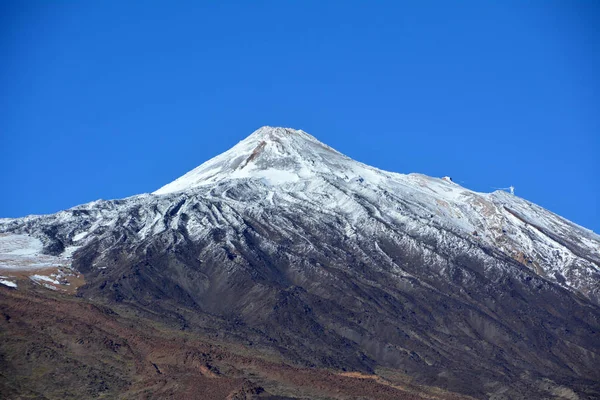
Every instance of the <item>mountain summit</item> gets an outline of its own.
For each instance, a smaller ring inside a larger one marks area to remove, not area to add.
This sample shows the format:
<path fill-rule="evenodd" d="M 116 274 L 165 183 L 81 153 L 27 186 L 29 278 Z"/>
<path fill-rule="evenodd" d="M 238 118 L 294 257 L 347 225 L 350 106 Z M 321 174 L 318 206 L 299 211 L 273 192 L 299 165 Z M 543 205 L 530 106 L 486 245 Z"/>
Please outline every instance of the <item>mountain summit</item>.
<path fill-rule="evenodd" d="M 343 175 L 353 168 L 359 167 L 359 163 L 355 162 L 301 130 L 266 126 L 257 130 L 245 139 L 226 152 L 204 163 L 173 182 L 166 185 L 153 193 L 162 194 L 175 192 L 228 179 L 259 178 L 273 184 L 280 184 L 314 178 L 321 175 L 338 176 Z"/>
<path fill-rule="evenodd" d="M 0 220 L 0 284 L 7 282 L 21 290 L 21 278 L 60 291 L 76 291 L 80 299 L 134 312 L 137 317 L 157 321 L 170 327 L 249 348 L 267 358 L 275 357 L 299 368 L 319 368 L 406 379 L 418 385 L 429 385 L 479 398 L 544 398 L 558 395 L 600 397 L 600 355 L 600 236 L 505 191 L 478 194 L 446 179 L 382 171 L 353 160 L 298 129 L 262 127 L 224 153 L 208 161 L 153 193 L 117 200 L 93 202 L 51 215 Z M 279 385 L 267 382 L 268 389 L 281 394 Z M 157 359 L 152 370 L 165 371 Z"/>

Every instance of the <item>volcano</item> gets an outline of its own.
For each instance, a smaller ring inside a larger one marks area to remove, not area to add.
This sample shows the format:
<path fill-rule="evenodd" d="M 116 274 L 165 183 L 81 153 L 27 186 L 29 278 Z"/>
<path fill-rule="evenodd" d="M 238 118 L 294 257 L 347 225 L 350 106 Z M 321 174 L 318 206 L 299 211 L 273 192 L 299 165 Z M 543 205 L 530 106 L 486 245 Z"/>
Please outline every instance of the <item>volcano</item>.
<path fill-rule="evenodd" d="M 303 131 L 286 128 L 262 127 L 227 151 L 150 194 L 109 201 L 99 200 L 54 214 L 0 220 L 0 262 L 5 332 L 12 331 L 15 319 L 32 328 L 32 315 L 22 303 L 30 297 L 31 308 L 57 304 L 46 313 L 67 313 L 90 306 L 98 319 L 119 327 L 106 333 L 122 352 L 129 325 L 150 326 L 175 341 L 203 339 L 202 368 L 180 375 L 189 365 L 187 343 L 168 351 L 173 353 L 150 360 L 148 353 L 117 380 L 106 364 L 101 356 L 84 359 L 72 346 L 85 335 L 74 328 L 61 328 L 60 316 L 51 320 L 62 333 L 43 340 L 24 330 L 17 344 L 13 336 L 0 347 L 0 385 L 7 396 L 23 395 L 27 381 L 17 370 L 34 362 L 19 352 L 24 348 L 60 345 L 74 354 L 55 356 L 97 371 L 72 392 L 73 396 L 127 393 L 129 397 L 147 398 L 135 383 L 152 375 L 152 383 L 171 377 L 181 390 L 203 390 L 216 382 L 244 382 L 233 397 L 229 389 L 211 398 L 403 398 L 600 398 L 600 236 L 507 191 L 479 193 L 464 188 L 448 179 L 386 172 L 351 159 Z M 324 384 L 295 383 L 283 373 L 247 372 L 249 361 L 239 361 L 242 356 L 293 370 L 298 377 L 318 371 L 336 377 Z M 57 378 L 50 370 L 40 375 L 35 393 L 43 395 Z M 339 379 L 354 380 L 362 385 L 378 385 L 379 389 L 340 389 Z M 170 349 L 166 342 L 139 334 L 136 350 L 151 343 Z M 159 399 L 176 386 L 149 386 Z M 82 311 L 74 318 L 81 323 L 90 316 Z M 90 355 L 109 350 L 89 347 Z M 194 385 L 185 380 L 197 375 Z"/>

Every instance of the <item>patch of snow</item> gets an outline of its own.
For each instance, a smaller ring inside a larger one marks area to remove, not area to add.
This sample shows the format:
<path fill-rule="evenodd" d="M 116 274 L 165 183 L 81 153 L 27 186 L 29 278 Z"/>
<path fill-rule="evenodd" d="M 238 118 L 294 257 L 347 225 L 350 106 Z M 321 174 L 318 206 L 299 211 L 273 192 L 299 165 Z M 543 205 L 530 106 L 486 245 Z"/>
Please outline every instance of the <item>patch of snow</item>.
<path fill-rule="evenodd" d="M 266 199 L 270 204 L 270 205 L 274 205 L 273 196 L 274 198 L 274 193 L 273 191 L 269 191 L 267 194 Z"/>
<path fill-rule="evenodd" d="M 82 247 L 80 246 L 67 246 L 61 255 L 62 257 L 70 259 L 75 251 Z"/>
<path fill-rule="evenodd" d="M 80 246 L 70 246 L 66 248 L 62 255 L 58 257 L 44 254 L 42 254 L 43 249 L 43 245 L 41 241 L 35 237 L 21 234 L 0 234 L 0 270 L 33 270 L 37 269 L 70 265 L 70 259 L 72 255 Z"/>
<path fill-rule="evenodd" d="M 288 171 L 282 171 L 274 169 L 268 169 L 270 170 L 258 171 L 254 174 L 254 177 L 261 178 L 265 180 L 268 184 L 275 185 L 296 182 L 299 180 L 299 176 L 296 173 Z"/>
<path fill-rule="evenodd" d="M 56 285 L 60 284 L 60 282 L 50 277 L 42 275 L 36 275 L 38 274 L 30 276 L 30 279 L 36 282 L 40 283 L 40 281 L 51 282 L 49 283 L 58 284 Z"/>
<path fill-rule="evenodd" d="M 0 235 L 0 257 L 4 255 L 9 256 L 27 256 L 41 254 L 43 247 L 42 242 L 38 239 L 27 235 L 17 234 L 13 234 L 9 235 Z"/>
<path fill-rule="evenodd" d="M 10 287 L 15 288 L 17 288 L 17 283 L 10 281 L 2 279 L 0 279 L 0 284 Z"/>
<path fill-rule="evenodd" d="M 84 238 L 88 235 L 89 232 L 82 232 L 73 236 L 73 241 L 78 241 Z"/>

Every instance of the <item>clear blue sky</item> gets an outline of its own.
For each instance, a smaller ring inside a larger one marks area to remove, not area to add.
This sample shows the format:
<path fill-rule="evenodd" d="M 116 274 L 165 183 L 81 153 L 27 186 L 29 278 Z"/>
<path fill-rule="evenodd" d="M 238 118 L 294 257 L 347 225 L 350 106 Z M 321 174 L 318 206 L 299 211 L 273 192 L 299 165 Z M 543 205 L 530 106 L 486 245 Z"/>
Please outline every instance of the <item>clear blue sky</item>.
<path fill-rule="evenodd" d="M 264 124 L 300 128 L 353 158 L 384 169 L 404 173 L 419 172 L 434 176 L 451 175 L 464 186 L 480 192 L 515 185 L 517 194 L 600 233 L 600 4 L 596 1 L 306 1 L 168 2 L 136 1 L 4 1 L 0 3 L 0 217 L 15 217 L 33 213 L 50 213 L 99 198 L 119 198 L 156 189 L 231 146 Z"/>

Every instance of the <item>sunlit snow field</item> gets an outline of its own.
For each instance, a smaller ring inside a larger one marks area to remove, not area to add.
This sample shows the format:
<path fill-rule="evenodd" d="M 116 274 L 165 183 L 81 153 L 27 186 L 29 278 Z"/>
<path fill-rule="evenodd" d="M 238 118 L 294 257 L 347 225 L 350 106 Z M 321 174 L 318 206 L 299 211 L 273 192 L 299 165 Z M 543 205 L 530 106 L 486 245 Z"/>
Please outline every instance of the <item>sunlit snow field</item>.
<path fill-rule="evenodd" d="M 69 272 L 71 261 L 71 257 L 73 253 L 78 247 L 72 246 L 65 249 L 61 256 L 55 256 L 42 254 L 43 248 L 43 243 L 38 239 L 28 235 L 18 234 L 0 234 L 0 284 L 11 287 L 16 288 L 18 284 L 14 281 L 19 278 L 29 277 L 32 281 L 54 290 L 59 286 L 69 284 L 66 278 L 72 274 Z"/>

